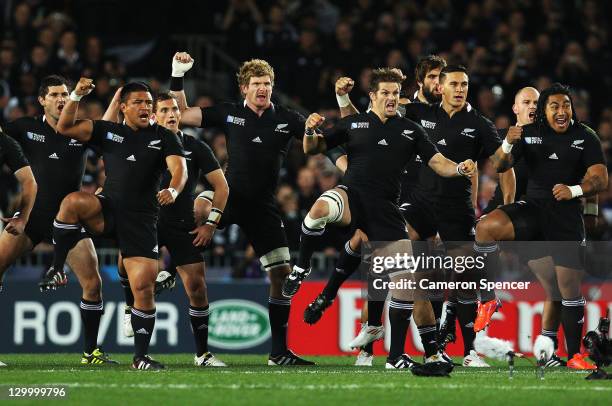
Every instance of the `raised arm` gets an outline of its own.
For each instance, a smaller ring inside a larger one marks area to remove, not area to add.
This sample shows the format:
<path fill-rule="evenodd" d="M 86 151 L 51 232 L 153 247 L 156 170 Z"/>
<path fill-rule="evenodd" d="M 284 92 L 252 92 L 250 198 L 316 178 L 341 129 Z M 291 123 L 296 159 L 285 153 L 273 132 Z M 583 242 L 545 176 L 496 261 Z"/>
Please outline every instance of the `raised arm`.
<path fill-rule="evenodd" d="M 119 115 L 120 109 L 120 95 L 122 87 L 118 88 L 113 97 L 102 118 L 102 120 L 117 123 L 121 122 Z"/>
<path fill-rule="evenodd" d="M 62 110 L 58 121 L 56 130 L 60 134 L 83 142 L 87 142 L 91 139 L 93 131 L 93 120 L 76 120 L 76 115 L 80 99 L 87 95 L 93 90 L 95 86 L 92 79 L 85 78 L 81 78 L 72 92 L 67 103 Z"/>
<path fill-rule="evenodd" d="M 476 165 L 473 161 L 469 159 L 457 165 L 454 161 L 448 159 L 442 154 L 438 152 L 429 160 L 428 165 L 439 175 L 443 177 L 453 177 L 464 176 L 470 178 L 476 173 Z"/>
<path fill-rule="evenodd" d="M 349 92 L 353 89 L 354 85 L 354 81 L 348 77 L 340 77 L 335 84 L 335 90 L 337 102 L 340 109 L 341 117 L 343 118 L 352 115 L 360 113 L 352 103 L 349 97 Z"/>
<path fill-rule="evenodd" d="M 202 125 L 202 115 L 200 107 L 188 107 L 187 101 L 184 89 L 184 76 L 192 67 L 195 61 L 187 52 L 176 52 L 172 59 L 172 72 L 170 84 L 170 93 L 177 98 L 177 103 L 181 112 L 181 125 L 184 125 L 198 127 Z"/>
<path fill-rule="evenodd" d="M 514 164 L 514 160 L 511 152 L 514 145 L 520 142 L 523 129 L 519 126 L 510 126 L 502 144 L 490 158 L 497 172 L 504 172 L 511 168 Z"/>

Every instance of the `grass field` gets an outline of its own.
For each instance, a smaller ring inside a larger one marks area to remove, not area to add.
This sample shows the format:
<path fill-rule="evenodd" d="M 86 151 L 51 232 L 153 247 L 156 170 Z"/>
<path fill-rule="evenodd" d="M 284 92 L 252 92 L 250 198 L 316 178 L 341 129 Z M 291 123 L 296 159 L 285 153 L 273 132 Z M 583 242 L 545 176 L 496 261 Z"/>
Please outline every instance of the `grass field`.
<path fill-rule="evenodd" d="M 317 367 L 269 367 L 265 365 L 266 357 L 261 355 L 218 355 L 231 367 L 219 369 L 194 368 L 191 354 L 172 354 L 155 356 L 169 368 L 161 372 L 132 371 L 129 367 L 130 356 L 121 354 L 114 357 L 121 365 L 110 367 L 82 367 L 78 364 L 79 358 L 69 354 L 2 354 L 0 359 L 10 366 L 0 369 L 0 399 L 6 399 L 8 386 L 41 385 L 62 385 L 67 387 L 68 398 L 54 403 L 71 404 L 149 404 L 166 405 L 170 404 L 227 405 L 241 404 L 282 405 L 370 404 L 375 405 L 393 404 L 397 405 L 414 404 L 458 405 L 467 404 L 574 405 L 612 405 L 612 381 L 585 381 L 586 373 L 556 368 L 547 369 L 544 380 L 537 379 L 534 366 L 524 360 L 518 360 L 513 380 L 509 380 L 507 366 L 498 361 L 493 368 L 479 370 L 456 367 L 450 378 L 425 378 L 413 376 L 409 371 L 384 370 L 384 357 L 377 357 L 373 368 L 359 368 L 352 366 L 354 357 L 307 357 L 319 363 Z M 20 404 L 41 402 L 21 400 Z"/>

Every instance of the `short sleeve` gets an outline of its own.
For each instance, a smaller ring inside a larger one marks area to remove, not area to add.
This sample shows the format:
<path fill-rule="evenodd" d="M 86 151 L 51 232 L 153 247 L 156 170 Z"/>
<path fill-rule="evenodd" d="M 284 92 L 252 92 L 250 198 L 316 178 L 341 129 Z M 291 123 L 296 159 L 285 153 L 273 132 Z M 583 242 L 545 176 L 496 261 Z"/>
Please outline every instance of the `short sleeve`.
<path fill-rule="evenodd" d="M 303 139 L 306 119 L 303 115 L 297 112 L 293 112 L 291 126 L 291 136 L 296 139 L 301 140 Z"/>
<path fill-rule="evenodd" d="M 160 133 L 162 141 L 162 149 L 161 151 L 164 158 L 171 156 L 179 156 L 184 157 L 184 150 L 178 135 L 173 133 L 173 132 L 162 127 L 158 126 Z"/>
<path fill-rule="evenodd" d="M 583 125 L 585 135 L 584 148 L 582 156 L 582 160 L 586 169 L 593 165 L 600 164 L 606 164 L 605 156 L 599 138 L 593 129 L 585 125 Z"/>
<path fill-rule="evenodd" d="M 328 150 L 345 143 L 348 141 L 348 133 L 352 115 L 338 121 L 335 125 L 330 128 L 323 130 L 323 137 L 325 138 L 326 144 Z"/>
<path fill-rule="evenodd" d="M 29 164 L 18 142 L 14 139 L 1 132 L 0 133 L 0 156 L 2 157 L 9 168 L 13 173 L 24 167 L 29 166 Z M 2 163 L 0 161 L 0 166 Z"/>
<path fill-rule="evenodd" d="M 216 170 L 221 168 L 213 152 L 209 146 L 205 143 L 199 140 L 195 140 L 194 146 L 198 166 L 204 175 Z"/>
<path fill-rule="evenodd" d="M 483 116 L 482 116 L 482 124 L 479 133 L 480 142 L 481 146 L 481 153 L 478 159 L 488 158 L 495 153 L 502 143 L 496 128 L 490 120 Z"/>
<path fill-rule="evenodd" d="M 338 146 L 327 150 L 325 154 L 331 161 L 335 166 L 337 160 L 342 156 L 347 155 L 347 153 L 345 149 L 341 146 Z"/>
<path fill-rule="evenodd" d="M 201 128 L 220 127 L 224 125 L 227 119 L 226 110 L 222 104 L 209 107 L 202 107 L 201 109 L 202 121 L 200 125 Z"/>
<path fill-rule="evenodd" d="M 93 128 L 91 137 L 88 143 L 92 146 L 97 148 L 102 149 L 104 141 L 108 137 L 113 135 L 108 133 L 113 133 L 111 125 L 113 124 L 109 121 L 99 120 L 93 120 Z"/>
<path fill-rule="evenodd" d="M 439 153 L 437 148 L 431 141 L 427 133 L 422 127 L 417 125 L 415 132 L 416 150 L 417 154 L 421 157 L 422 161 L 427 164 L 435 154 Z"/>

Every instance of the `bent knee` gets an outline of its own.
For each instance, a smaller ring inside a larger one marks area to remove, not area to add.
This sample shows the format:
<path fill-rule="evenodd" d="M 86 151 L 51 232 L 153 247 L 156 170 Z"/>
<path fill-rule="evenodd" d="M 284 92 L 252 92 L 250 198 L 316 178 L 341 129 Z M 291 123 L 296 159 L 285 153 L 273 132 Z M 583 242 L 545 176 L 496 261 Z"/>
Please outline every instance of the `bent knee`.
<path fill-rule="evenodd" d="M 319 219 L 328 216 L 329 212 L 329 208 L 328 204 L 329 203 L 324 200 L 317 200 L 309 212 L 310 217 L 314 219 Z"/>

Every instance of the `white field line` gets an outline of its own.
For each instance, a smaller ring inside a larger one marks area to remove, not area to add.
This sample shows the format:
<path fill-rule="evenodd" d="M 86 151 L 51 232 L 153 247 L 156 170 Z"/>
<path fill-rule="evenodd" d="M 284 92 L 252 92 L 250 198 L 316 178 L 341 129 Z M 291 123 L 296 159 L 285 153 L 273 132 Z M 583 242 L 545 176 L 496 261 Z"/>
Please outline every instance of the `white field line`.
<path fill-rule="evenodd" d="M 488 389 L 502 391 L 539 391 L 546 390 L 559 392 L 592 391 L 612 392 L 612 386 L 573 386 L 565 387 L 546 385 L 534 385 L 522 386 L 518 385 L 508 386 L 472 384 L 441 384 L 429 382 L 420 385 L 409 383 L 402 384 L 390 383 L 378 384 L 374 383 L 356 384 L 313 384 L 300 385 L 290 384 L 151 384 L 141 383 L 137 384 L 73 383 L 52 382 L 54 383 L 36 383 L 37 386 L 64 386 L 70 388 L 121 389 L 141 389 L 145 390 L 156 389 L 197 390 L 207 389 L 242 390 L 246 389 L 267 390 L 311 390 L 315 391 L 332 390 L 354 390 L 377 389 L 431 389 L 431 385 L 435 386 L 436 390 L 443 389 L 451 390 L 462 389 Z M 28 386 L 28 384 L 3 382 L 1 386 Z"/>

